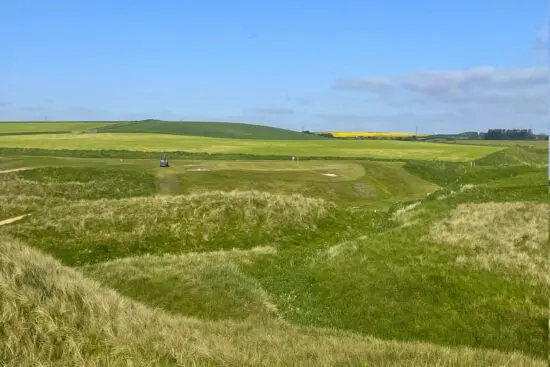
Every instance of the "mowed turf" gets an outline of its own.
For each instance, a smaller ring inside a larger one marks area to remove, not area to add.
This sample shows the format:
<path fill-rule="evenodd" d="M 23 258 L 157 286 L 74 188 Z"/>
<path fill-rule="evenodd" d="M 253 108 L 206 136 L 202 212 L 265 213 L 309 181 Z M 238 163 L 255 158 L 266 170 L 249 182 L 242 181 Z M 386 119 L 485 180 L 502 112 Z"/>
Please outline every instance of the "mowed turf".
<path fill-rule="evenodd" d="M 20 157 L 0 161 L 0 171 L 24 167 L 40 169 L 9 173 L 0 176 L 0 188 L 4 182 L 4 193 L 39 196 L 49 192 L 57 197 L 82 198 L 114 197 L 124 192 L 137 196 L 150 191 L 151 180 L 155 182 L 157 193 L 173 195 L 206 192 L 211 190 L 224 191 L 238 190 L 245 191 L 255 190 L 281 194 L 298 194 L 310 197 L 330 200 L 341 206 L 364 206 L 381 208 L 399 200 L 420 198 L 440 187 L 409 173 L 403 162 L 309 160 L 297 163 L 290 161 L 257 161 L 171 160 L 171 168 L 160 168 L 157 159 L 119 159 L 40 157 Z M 136 186 L 124 186 L 123 181 L 133 175 L 141 183 Z M 58 176 L 59 172 L 65 172 L 66 177 Z M 77 174 L 81 175 L 82 179 L 74 180 Z M 89 176 L 95 177 L 95 181 L 91 182 Z"/>
<path fill-rule="evenodd" d="M 75 132 L 102 127 L 103 126 L 115 124 L 111 122 L 0 122 L 0 134 L 15 133 L 30 133 L 34 132 L 38 133 L 43 132 Z"/>
<path fill-rule="evenodd" d="M 162 134 L 106 134 L 57 134 L 37 136 L 30 135 L 20 136 L 0 136 L 0 147 L 84 150 L 117 150 L 140 151 L 176 151 L 265 155 L 277 155 L 289 157 L 293 155 L 313 157 L 359 157 L 385 159 L 463 161 L 467 161 L 485 156 L 503 149 L 502 147 L 457 145 L 415 142 L 391 141 L 363 141 L 315 140 L 311 141 L 232 139 L 181 136 Z"/>
<path fill-rule="evenodd" d="M 240 123 L 218 122 L 208 122 L 188 121 L 184 122 L 166 121 L 140 121 L 138 122 L 124 123 L 116 125 L 111 125 L 105 126 L 97 130 L 98 132 L 115 133 L 154 133 L 209 137 L 223 138 L 246 139 L 283 140 L 326 140 L 327 138 L 311 134 L 307 134 L 285 129 L 261 125 Z"/>

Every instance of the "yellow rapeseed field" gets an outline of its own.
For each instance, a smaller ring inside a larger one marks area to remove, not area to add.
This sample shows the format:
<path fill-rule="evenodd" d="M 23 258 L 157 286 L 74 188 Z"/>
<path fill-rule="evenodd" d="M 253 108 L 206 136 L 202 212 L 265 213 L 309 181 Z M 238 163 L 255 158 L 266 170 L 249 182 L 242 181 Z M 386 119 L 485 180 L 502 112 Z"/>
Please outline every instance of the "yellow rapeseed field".
<path fill-rule="evenodd" d="M 429 134 L 418 134 L 398 132 L 319 132 L 316 134 L 326 134 L 328 133 L 337 138 L 343 138 L 366 137 L 374 137 L 387 138 L 408 137 L 416 136 L 419 137 L 425 137 Z"/>

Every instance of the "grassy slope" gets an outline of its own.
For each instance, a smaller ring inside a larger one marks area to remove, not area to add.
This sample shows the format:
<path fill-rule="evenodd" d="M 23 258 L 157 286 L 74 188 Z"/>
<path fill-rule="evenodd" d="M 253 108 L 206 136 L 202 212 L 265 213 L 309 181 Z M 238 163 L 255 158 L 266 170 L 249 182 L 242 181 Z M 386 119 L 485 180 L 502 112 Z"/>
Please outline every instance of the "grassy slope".
<path fill-rule="evenodd" d="M 221 138 L 244 139 L 285 140 L 326 140 L 326 138 L 310 134 L 305 134 L 290 130 L 268 126 L 240 123 L 218 122 L 200 122 L 194 121 L 180 122 L 158 121 L 142 121 L 140 122 L 129 123 L 110 126 L 106 126 L 96 131 L 103 133 L 150 133 L 169 134 Z"/>
<path fill-rule="evenodd" d="M 295 242 L 300 246 L 286 246 L 297 232 L 289 233 L 283 242 L 275 241 L 275 250 L 247 257 L 222 255 L 224 262 L 219 261 L 220 253 L 209 254 L 221 245 L 214 242 L 200 254 L 176 255 L 172 257 L 140 257 L 97 264 L 86 268 L 87 273 L 146 303 L 180 313 L 203 316 L 211 310 L 212 318 L 243 318 L 249 310 L 256 310 L 261 317 L 270 315 L 262 305 L 275 304 L 278 315 L 291 322 L 305 325 L 341 328 L 399 340 L 424 340 L 443 344 L 468 345 L 507 350 L 518 350 L 541 357 L 547 353 L 546 287 L 532 282 L 532 278 L 525 278 L 514 269 L 517 257 L 503 258 L 501 253 L 492 253 L 491 247 L 485 247 L 472 254 L 468 248 L 459 244 L 452 245 L 433 237 L 433 230 L 447 217 L 452 225 L 455 207 L 462 205 L 474 219 L 480 208 L 470 203 L 489 201 L 510 202 L 521 200 L 544 202 L 547 197 L 546 187 L 538 185 L 536 181 L 509 183 L 518 176 L 510 177 L 510 167 L 477 166 L 475 173 L 458 169 L 459 164 L 446 164 L 431 172 L 420 161 L 408 166 L 426 179 L 461 187 L 454 181 L 458 171 L 460 181 L 473 182 L 479 185 L 470 190 L 457 191 L 445 190 L 426 197 L 413 211 L 397 210 L 393 222 L 391 213 L 361 211 L 346 215 L 335 213 L 333 225 L 320 227 L 319 237 L 302 238 Z M 534 222 L 528 217 L 495 218 L 491 220 L 508 228 L 533 228 L 544 237 L 536 212 L 529 208 L 526 213 L 535 213 Z M 224 274 L 228 288 L 222 300 L 208 290 L 223 288 L 223 281 L 211 274 Z M 205 300 L 184 308 L 179 307 L 195 291 L 200 292 Z M 181 287 L 176 291 L 160 293 L 145 285 L 159 285 Z M 546 170 L 533 162 L 524 174 L 536 175 Z M 10 228 L 28 233 L 30 218 Z M 165 271 L 132 270 L 128 263 L 140 264 L 139 269 L 148 269 L 159 264 Z M 237 237 L 222 244 L 226 249 L 243 242 Z M 201 285 L 195 288 L 187 288 L 191 279 L 200 279 Z M 64 209 L 58 208 L 51 212 L 69 213 L 74 203 Z M 125 211 L 135 218 L 139 217 L 139 209 Z M 74 218 L 64 217 L 76 224 L 80 218 L 76 210 Z M 29 238 L 44 236 L 44 231 L 37 231 Z M 499 260 L 483 267 L 486 258 Z M 155 231 L 160 227 L 147 225 L 145 231 Z M 185 272 L 184 265 L 196 270 L 194 274 Z M 355 170 L 348 168 L 347 178 L 352 178 Z M 240 230 L 238 235 L 245 240 L 247 231 Z M 83 235 L 83 239 L 93 238 L 93 231 Z M 536 236 L 529 240 L 542 248 Z M 496 209 L 493 213 L 505 212 L 505 206 Z M 212 306 L 219 303 L 227 305 L 226 309 Z M 115 216 L 111 220 L 115 223 L 124 218 Z M 502 268 L 502 260 L 513 267 Z M 105 201 L 105 208 L 117 203 Z M 494 162 L 503 162 L 501 158 L 493 156 Z M 67 238 L 78 238 L 76 231 Z M 396 180 L 388 178 L 384 185 Z M 44 224 L 39 219 L 37 229 Z M 521 246 L 515 250 L 525 253 Z M 234 294 L 242 294 L 241 301 Z M 401 223 L 408 226 L 397 229 Z M 538 253 L 528 253 L 536 258 Z M 464 229 L 471 232 L 474 227 Z"/>
<path fill-rule="evenodd" d="M 457 140 L 451 142 L 455 144 L 472 145 L 477 145 L 484 146 L 482 145 L 499 146 L 505 147 L 518 146 L 526 146 L 535 147 L 541 149 L 548 149 L 548 141 L 536 140 Z"/>
<path fill-rule="evenodd" d="M 103 126 L 108 126 L 112 122 L 0 122 L 0 135 L 6 133 L 17 133 L 50 132 L 57 132 L 61 131 L 76 132 L 95 128 L 99 128 Z"/>
<path fill-rule="evenodd" d="M 517 354 L 510 354 L 464 348 L 448 349 L 427 344 L 388 342 L 341 332 L 293 326 L 278 322 L 259 323 L 209 322 L 172 316 L 146 308 L 98 285 L 70 269 L 63 267 L 55 260 L 6 237 L 0 237 L 0 289 L 2 289 L 0 334 L 3 342 L 0 346 L 0 363 L 6 367 L 42 365 L 48 363 L 59 365 L 240 365 L 286 366 L 291 365 L 330 366 L 334 365 L 381 366 L 544 366 L 544 361 Z"/>
<path fill-rule="evenodd" d="M 107 133 L 103 134 L 66 134 L 11 136 L 0 136 L 0 147 L 84 150 L 102 150 L 107 149 L 149 151 L 177 151 L 234 154 L 272 155 L 286 156 L 289 160 L 292 155 L 304 156 L 335 157 L 367 157 L 393 159 L 413 159 L 455 161 L 469 161 L 503 149 L 502 147 L 457 145 L 416 142 L 390 141 L 363 141 L 318 140 L 307 141 L 277 140 L 227 139 L 182 136 L 162 134 L 138 134 Z"/>

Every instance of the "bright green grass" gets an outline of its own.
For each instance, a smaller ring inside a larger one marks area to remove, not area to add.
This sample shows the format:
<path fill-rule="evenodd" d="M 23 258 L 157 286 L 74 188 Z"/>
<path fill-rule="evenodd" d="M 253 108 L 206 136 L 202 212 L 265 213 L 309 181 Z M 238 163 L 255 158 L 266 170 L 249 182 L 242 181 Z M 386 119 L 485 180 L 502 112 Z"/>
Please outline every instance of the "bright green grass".
<path fill-rule="evenodd" d="M 97 132 L 115 133 L 153 133 L 208 137 L 221 138 L 244 139 L 283 140 L 326 140 L 326 138 L 317 136 L 312 134 L 306 134 L 294 131 L 274 127 L 251 124 L 222 122 L 203 122 L 191 121 L 183 122 L 161 121 L 142 121 L 138 122 L 128 123 L 102 127 Z"/>
<path fill-rule="evenodd" d="M 127 159 L 40 157 L 17 157 L 0 163 L 0 171 L 25 167 L 56 167 L 57 177 L 48 176 L 55 170 L 51 168 L 0 175 L 0 182 L 11 183 L 5 193 L 25 195 L 47 193 L 40 189 L 42 181 L 47 180 L 49 189 L 56 187 L 61 196 L 87 198 L 110 197 L 114 195 L 139 196 L 143 191 L 144 184 L 150 185 L 151 177 L 156 177 L 156 192 L 163 194 L 184 194 L 214 190 L 255 190 L 286 194 L 296 194 L 330 200 L 341 206 L 355 206 L 384 207 L 398 200 L 420 198 L 437 189 L 437 185 L 409 173 L 401 162 L 353 161 L 303 161 L 298 164 L 288 161 L 193 161 L 171 160 L 171 168 L 160 168 L 156 159 Z M 95 183 L 74 190 L 74 181 L 89 181 L 90 175 L 95 175 Z"/>
<path fill-rule="evenodd" d="M 384 207 L 389 203 L 401 200 L 425 197 L 427 193 L 437 190 L 438 186 L 408 173 L 401 162 L 376 162 L 364 161 L 343 163 L 336 161 L 313 161 L 301 163 L 298 167 L 286 162 L 271 163 L 267 162 L 258 165 L 253 162 L 209 162 L 188 165 L 197 169 L 207 169 L 211 171 L 188 171 L 174 174 L 165 170 L 159 170 L 161 182 L 168 186 L 167 193 L 187 193 L 211 190 L 255 190 L 273 192 L 284 194 L 299 194 L 309 197 L 325 198 L 345 207 L 353 206 Z"/>
<path fill-rule="evenodd" d="M 158 180 L 177 192 L 240 188 L 258 185 L 267 191 L 290 190 L 299 183 L 303 193 L 309 190 L 317 197 L 327 197 L 339 204 L 316 218 L 322 207 L 301 197 L 214 194 L 173 197 L 169 196 L 63 203 L 42 209 L 37 214 L 1 229 L 53 254 L 68 265 L 92 263 L 91 274 L 124 294 L 173 312 L 215 318 L 242 318 L 248 308 L 265 317 L 255 290 L 263 290 L 285 320 L 290 323 L 350 330 L 387 339 L 420 340 L 446 345 L 460 345 L 518 351 L 541 358 L 547 357 L 547 289 L 526 283 L 523 277 L 468 265 L 456 266 L 457 257 L 472 255 L 471 251 L 441 243 L 430 237 L 430 228 L 450 215 L 457 205 L 484 202 L 547 201 L 547 187 L 536 184 L 544 167 L 519 162 L 502 152 L 503 158 L 493 156 L 486 164 L 473 167 L 459 163 L 409 162 L 405 164 L 378 162 L 325 162 L 338 177 L 321 176 L 323 162 L 300 162 L 300 169 L 282 170 L 288 162 L 275 162 L 273 174 L 268 170 L 271 162 L 174 162 L 173 170 L 159 168 L 156 161 L 140 166 L 138 162 L 115 162 L 156 175 Z M 397 214 L 405 204 L 397 204 L 390 212 L 361 209 L 347 212 L 344 208 L 368 203 L 347 195 L 346 184 L 371 183 L 383 200 L 420 199 L 421 187 L 450 186 L 426 197 L 408 214 Z M 207 257 L 222 249 L 238 248 L 246 250 L 262 245 L 273 247 L 277 251 L 243 261 L 236 259 L 226 268 L 217 269 L 218 261 L 190 261 L 185 257 L 191 250 Z M 140 181 L 130 175 L 117 186 L 131 191 Z M 159 262 L 159 257 L 141 258 L 144 253 L 161 254 L 169 252 L 174 255 Z M 194 298 L 196 304 L 184 309 L 177 305 L 187 304 L 194 290 L 205 296 Z M 330 196 L 328 187 L 315 184 L 337 184 L 338 195 Z M 107 175 L 98 175 L 97 185 L 112 185 Z M 125 264 L 143 264 L 146 270 L 126 268 Z M 188 171 L 189 165 L 207 168 L 211 171 Z M 52 176 L 55 182 L 71 182 L 62 175 Z M 463 183 L 477 185 L 468 190 L 458 190 Z M 222 287 L 225 278 L 228 283 L 225 292 L 211 292 Z M 510 161 L 514 164 L 489 165 L 493 162 Z M 185 271 L 186 265 L 197 273 L 195 277 Z M 153 264 L 160 265 L 161 273 L 155 272 Z M 188 289 L 191 279 L 200 282 Z M 66 160 L 74 163 L 87 160 Z M 101 261 L 119 259 L 105 264 Z M 228 308 L 215 307 L 218 303 Z"/>
<path fill-rule="evenodd" d="M 133 257 L 101 263 L 80 268 L 85 274 L 102 282 L 124 294 L 146 304 L 180 314 L 214 320 L 227 318 L 238 319 L 276 317 L 276 306 L 271 303 L 267 294 L 256 280 L 243 274 L 237 265 L 242 261 L 253 261 L 258 256 L 262 256 L 264 252 L 269 253 L 275 250 L 267 247 L 251 251 L 225 251 L 206 253 L 193 253 L 182 255 Z"/>
<path fill-rule="evenodd" d="M 0 134 L 5 133 L 20 133 L 43 132 L 49 132 L 70 131 L 75 132 L 102 127 L 111 124 L 110 122 L 0 122 Z"/>
<path fill-rule="evenodd" d="M 154 310 L 141 303 L 135 302 L 86 278 L 79 272 L 60 265 L 58 261 L 17 241 L 0 236 L 0 288 L 2 292 L 2 322 L 0 328 L 3 337 L 0 346 L 0 360 L 5 367 L 36 366 L 272 366 L 390 366 L 394 367 L 447 366 L 465 367 L 482 366 L 505 366 L 542 367 L 546 365 L 543 357 L 536 358 L 518 353 L 504 353 L 478 348 L 449 348 L 427 343 L 405 343 L 390 341 L 334 330 L 295 326 L 288 323 L 263 320 L 235 321 L 210 321 L 171 315 L 158 309 Z M 136 269 L 141 271 L 154 273 L 154 269 Z M 172 294 L 177 294 L 178 290 L 171 289 Z M 229 287 L 223 293 L 232 292 Z"/>
<path fill-rule="evenodd" d="M 178 151 L 220 153 L 233 153 L 263 155 L 287 155 L 290 160 L 291 155 L 320 157 L 365 157 L 395 159 L 411 159 L 457 161 L 466 161 L 479 158 L 503 149 L 499 147 L 485 147 L 415 142 L 389 141 L 340 141 L 336 140 L 316 141 L 283 141 L 224 139 L 156 134 L 139 134 L 57 134 L 44 136 L 0 136 L 0 147 L 42 148 L 49 149 L 98 150 L 108 149 L 154 151 Z"/>
<path fill-rule="evenodd" d="M 526 146 L 535 147 L 541 149 L 548 149 L 548 141 L 538 140 L 456 140 L 451 142 L 455 144 L 467 145 L 490 146 L 499 146 L 503 147 L 520 146 Z"/>

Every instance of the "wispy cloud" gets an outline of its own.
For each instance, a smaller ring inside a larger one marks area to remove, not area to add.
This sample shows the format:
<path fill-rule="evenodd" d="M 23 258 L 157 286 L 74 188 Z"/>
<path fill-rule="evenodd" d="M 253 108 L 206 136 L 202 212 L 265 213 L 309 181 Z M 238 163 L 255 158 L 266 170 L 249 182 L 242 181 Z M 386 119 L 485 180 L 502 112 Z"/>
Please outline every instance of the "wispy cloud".
<path fill-rule="evenodd" d="M 273 115 L 290 115 L 295 113 L 296 112 L 292 109 L 288 108 L 255 108 L 253 112 L 258 114 Z"/>
<path fill-rule="evenodd" d="M 490 66 L 482 66 L 471 68 L 452 70 L 425 70 L 395 77 L 377 76 L 360 76 L 356 78 L 338 79 L 333 85 L 334 90 L 346 90 L 358 93 L 364 92 L 376 96 L 377 102 L 391 106 L 398 106 L 406 110 L 415 112 L 415 116 L 409 116 L 407 122 L 418 121 L 423 123 L 434 120 L 428 114 L 434 111 L 441 114 L 441 123 L 457 125 L 462 124 L 494 124 L 494 126 L 522 126 L 529 125 L 534 122 L 542 126 L 542 119 L 548 115 L 548 91 L 549 73 L 547 67 L 501 68 Z M 395 118 L 378 118 L 374 122 L 379 123 L 380 121 L 395 122 Z M 350 120 L 360 120 L 357 116 Z"/>

